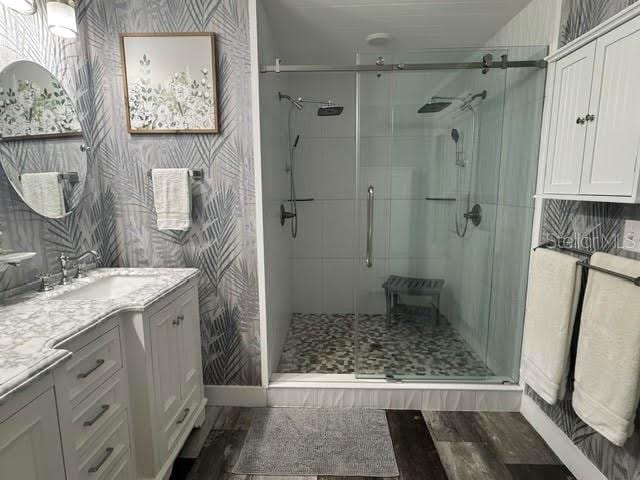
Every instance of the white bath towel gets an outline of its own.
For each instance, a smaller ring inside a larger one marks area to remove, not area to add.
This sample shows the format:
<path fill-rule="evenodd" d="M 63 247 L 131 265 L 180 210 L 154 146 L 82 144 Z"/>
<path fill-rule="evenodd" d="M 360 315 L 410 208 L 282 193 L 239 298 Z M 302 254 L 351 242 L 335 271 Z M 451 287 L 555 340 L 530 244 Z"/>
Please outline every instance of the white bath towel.
<path fill-rule="evenodd" d="M 157 225 L 159 230 L 175 230 L 188 231 L 191 225 L 191 200 L 190 173 L 188 169 L 184 168 L 170 168 L 166 169 L 152 169 L 152 175 L 154 200 L 157 217 Z"/>
<path fill-rule="evenodd" d="M 541 397 L 548 403 L 553 404 L 563 398 L 566 390 L 571 340 L 580 290 L 580 280 L 581 272 L 577 264 L 578 259 L 567 254 L 545 249 L 538 249 L 532 254 L 528 297 L 525 316 L 525 332 L 523 348 L 523 359 L 521 367 L 521 378 Z"/>
<path fill-rule="evenodd" d="M 40 173 L 23 173 L 20 178 L 22 189 L 22 195 L 26 203 L 36 212 L 47 217 L 55 218 L 64 216 L 66 213 L 64 198 L 63 184 L 60 180 L 60 172 L 42 172 Z"/>
<path fill-rule="evenodd" d="M 574 393 L 572 402 L 574 410 L 581 419 L 616 445 L 621 446 L 634 430 L 634 421 L 640 393 L 640 288 L 632 283 L 608 274 L 590 270 L 581 318 L 576 364 Z M 592 255 L 590 264 L 634 277 L 640 276 L 640 262 L 626 258 L 600 253 Z"/>

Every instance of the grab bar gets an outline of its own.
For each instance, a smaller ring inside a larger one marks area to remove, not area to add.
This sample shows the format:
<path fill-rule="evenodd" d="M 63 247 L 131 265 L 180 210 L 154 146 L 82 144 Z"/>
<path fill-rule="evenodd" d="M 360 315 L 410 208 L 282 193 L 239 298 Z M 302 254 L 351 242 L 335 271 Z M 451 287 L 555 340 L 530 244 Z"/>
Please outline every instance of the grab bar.
<path fill-rule="evenodd" d="M 365 262 L 367 267 L 370 268 L 373 266 L 373 217 L 374 187 L 369 185 L 367 192 L 368 196 L 367 205 L 367 249 L 366 260 Z"/>

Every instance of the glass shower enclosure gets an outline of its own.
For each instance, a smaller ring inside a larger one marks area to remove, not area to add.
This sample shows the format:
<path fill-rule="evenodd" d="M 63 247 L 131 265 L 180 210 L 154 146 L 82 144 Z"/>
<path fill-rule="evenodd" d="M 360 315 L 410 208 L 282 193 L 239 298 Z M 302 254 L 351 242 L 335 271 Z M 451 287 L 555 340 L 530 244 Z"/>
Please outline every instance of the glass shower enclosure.
<path fill-rule="evenodd" d="M 503 141 L 513 142 L 517 132 L 505 132 L 505 107 L 507 103 L 507 69 L 446 68 L 409 71 L 363 71 L 356 73 L 356 193 L 357 250 L 362 257 L 355 276 L 355 332 L 356 376 L 362 378 L 383 378 L 401 380 L 516 381 L 522 329 L 522 315 L 499 320 L 501 298 L 493 293 L 499 261 L 496 255 L 497 228 L 509 228 L 498 221 L 503 190 L 507 189 Z M 481 58 L 499 60 L 509 49 L 447 49 L 385 55 L 359 54 L 359 65 L 457 63 L 476 62 Z M 539 89 L 544 83 L 544 69 L 524 68 L 520 79 L 509 86 L 509 95 L 526 95 L 530 84 Z M 537 152 L 537 133 L 519 132 L 526 135 L 518 141 L 532 143 Z M 542 106 L 541 101 L 529 114 L 539 122 Z M 530 229 L 533 216 L 531 211 L 523 226 Z M 535 170 L 530 169 L 531 183 L 535 184 Z M 520 249 L 528 259 L 526 242 Z"/>

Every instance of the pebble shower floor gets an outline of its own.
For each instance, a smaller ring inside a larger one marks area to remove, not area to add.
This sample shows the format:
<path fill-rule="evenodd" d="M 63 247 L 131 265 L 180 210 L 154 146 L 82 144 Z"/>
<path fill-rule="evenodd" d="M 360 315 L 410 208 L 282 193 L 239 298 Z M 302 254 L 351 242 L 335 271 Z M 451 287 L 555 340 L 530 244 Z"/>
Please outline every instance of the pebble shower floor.
<path fill-rule="evenodd" d="M 415 319 L 395 316 L 391 327 L 387 328 L 385 314 L 359 314 L 359 374 L 370 375 L 389 373 L 422 376 L 489 376 L 493 374 L 454 328 L 442 316 L 439 326 L 430 318 L 423 324 Z M 318 373 L 351 374 L 355 372 L 355 357 L 354 338 L 355 314 L 308 314 L 294 313 L 278 369 L 278 373 Z"/>

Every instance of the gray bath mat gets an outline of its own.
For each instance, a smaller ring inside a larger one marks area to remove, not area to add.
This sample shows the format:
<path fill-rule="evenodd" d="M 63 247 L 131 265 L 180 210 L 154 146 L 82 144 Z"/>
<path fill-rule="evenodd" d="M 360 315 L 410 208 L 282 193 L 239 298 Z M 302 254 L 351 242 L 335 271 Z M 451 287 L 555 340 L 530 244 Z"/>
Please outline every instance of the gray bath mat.
<path fill-rule="evenodd" d="M 302 409 L 298 408 L 257 409 L 238 460 L 232 472 L 236 474 L 314 476 L 318 475 L 337 476 L 394 477 L 399 475 L 385 413 L 377 410 Z"/>

